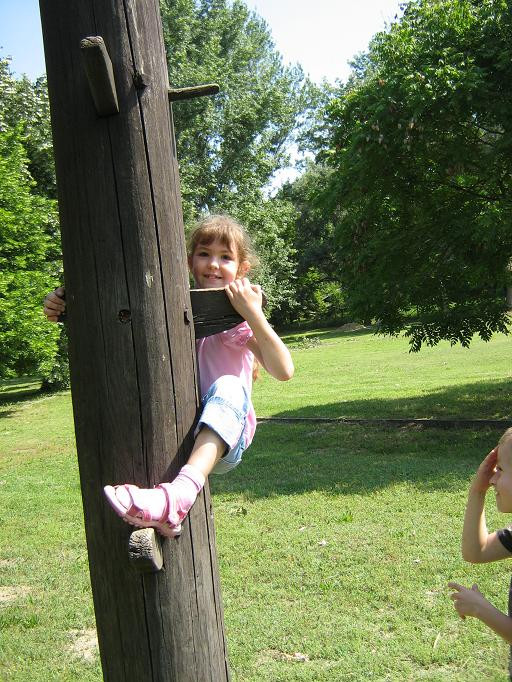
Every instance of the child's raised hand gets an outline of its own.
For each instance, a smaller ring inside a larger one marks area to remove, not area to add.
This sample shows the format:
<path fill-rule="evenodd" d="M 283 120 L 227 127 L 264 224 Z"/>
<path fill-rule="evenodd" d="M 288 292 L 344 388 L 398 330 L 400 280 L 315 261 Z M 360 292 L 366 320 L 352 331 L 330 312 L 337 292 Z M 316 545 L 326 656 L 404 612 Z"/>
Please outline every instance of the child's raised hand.
<path fill-rule="evenodd" d="M 492 449 L 479 466 L 472 484 L 473 489 L 478 492 L 486 492 L 490 486 L 490 480 L 494 473 L 496 467 L 498 452 L 498 446 Z"/>
<path fill-rule="evenodd" d="M 249 320 L 250 316 L 261 314 L 263 300 L 261 286 L 251 284 L 247 277 L 242 279 L 236 279 L 225 287 L 226 293 L 233 307 L 245 320 Z"/>
<path fill-rule="evenodd" d="M 460 617 L 464 620 L 466 616 L 478 617 L 478 614 L 484 604 L 488 604 L 488 602 L 475 584 L 469 589 L 454 582 L 449 582 L 447 586 L 454 590 L 450 597 L 454 601 L 454 606 Z"/>
<path fill-rule="evenodd" d="M 43 311 L 48 320 L 52 322 L 57 322 L 61 313 L 65 311 L 66 307 L 66 303 L 63 297 L 65 295 L 65 291 L 63 287 L 59 287 L 47 295 L 44 300 L 44 306 Z"/>

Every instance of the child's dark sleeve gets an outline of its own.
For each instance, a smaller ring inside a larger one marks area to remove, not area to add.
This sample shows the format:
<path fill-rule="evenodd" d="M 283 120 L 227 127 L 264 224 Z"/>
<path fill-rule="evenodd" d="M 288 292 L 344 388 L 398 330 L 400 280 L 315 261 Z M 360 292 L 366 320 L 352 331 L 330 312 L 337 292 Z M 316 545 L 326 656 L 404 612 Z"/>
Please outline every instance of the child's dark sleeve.
<path fill-rule="evenodd" d="M 497 531 L 498 538 L 502 544 L 508 551 L 512 553 L 512 528 L 505 528 Z"/>

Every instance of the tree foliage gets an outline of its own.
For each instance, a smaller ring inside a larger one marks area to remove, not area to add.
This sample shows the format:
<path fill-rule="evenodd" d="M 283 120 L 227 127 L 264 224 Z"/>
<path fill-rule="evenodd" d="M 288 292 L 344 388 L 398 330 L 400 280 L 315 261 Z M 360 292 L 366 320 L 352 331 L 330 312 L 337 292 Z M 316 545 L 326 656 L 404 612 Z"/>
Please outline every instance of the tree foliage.
<path fill-rule="evenodd" d="M 42 372 L 53 364 L 57 348 L 58 329 L 48 324 L 42 314 L 42 301 L 45 294 L 53 287 L 60 268 L 60 246 L 57 213 L 55 200 L 42 196 L 48 188 L 43 186 L 44 171 L 40 173 L 41 184 L 37 185 L 28 168 L 43 168 L 48 158 L 36 155 L 37 150 L 45 148 L 47 143 L 43 142 L 45 123 L 39 119 L 47 113 L 37 112 L 37 102 L 42 81 L 38 82 L 32 87 L 29 80 L 18 81 L 11 75 L 7 60 L 0 58 L 0 376 L 4 377 L 38 371 Z M 33 163 L 29 160 L 27 148 L 34 152 Z M 39 122 L 41 130 L 37 130 Z"/>
<path fill-rule="evenodd" d="M 280 198 L 287 201 L 293 206 L 294 216 L 293 225 L 289 232 L 289 238 L 294 249 L 296 265 L 293 278 L 294 295 L 282 312 L 282 322 L 332 320 L 341 318 L 345 312 L 345 302 L 340 280 L 334 237 L 334 221 L 318 204 L 317 197 L 328 185 L 331 171 L 319 164 L 310 163 L 303 174 L 292 183 L 286 184 L 279 193 Z"/>
<path fill-rule="evenodd" d="M 169 79 L 172 86 L 188 86 L 211 82 L 220 84 L 219 95 L 177 103 L 173 106 L 185 218 L 188 223 L 202 211 L 237 210 L 267 184 L 273 173 L 286 162 L 286 147 L 294 130 L 298 115 L 305 108 L 304 79 L 300 67 L 286 67 L 276 50 L 265 22 L 238 0 L 162 0 L 161 9 L 169 68 Z"/>
<path fill-rule="evenodd" d="M 54 261 L 56 256 L 54 243 L 57 230 L 57 223 L 54 202 L 30 193 L 31 182 L 27 167 L 28 163 L 18 130 L 1 129 L 0 134 L 0 377 L 33 372 L 55 354 L 55 345 L 58 330 L 47 323 L 42 314 L 42 299 L 52 286 L 55 278 Z"/>
<path fill-rule="evenodd" d="M 412 351 L 444 339 L 468 345 L 475 332 L 487 340 L 494 331 L 507 331 L 504 288 L 511 282 L 508 267 L 512 253 L 512 130 L 512 12 L 507 0 L 417 0 L 408 3 L 403 18 L 373 39 L 368 53 L 358 60 L 352 79 L 339 90 L 329 105 L 326 118 L 328 140 L 320 156 L 332 169 L 331 179 L 321 203 L 337 213 L 337 250 L 342 281 L 350 308 L 359 319 L 379 318 L 383 332 L 394 334 L 405 328 L 410 337 Z"/>
<path fill-rule="evenodd" d="M 31 188 L 33 192 L 49 198 L 56 198 L 56 186 L 49 104 L 46 77 L 42 76 L 32 82 L 25 76 L 18 79 L 11 76 L 7 59 L 0 59 L 0 104 L 4 125 L 12 128 L 17 127 L 20 133 L 28 161 L 28 169 L 33 181 Z"/>
<path fill-rule="evenodd" d="M 219 95 L 175 103 L 173 109 L 184 216 L 187 229 L 204 212 L 229 213 L 245 225 L 252 236 L 262 263 L 258 279 L 265 289 L 268 300 L 268 311 L 277 317 L 294 292 L 291 282 L 294 249 L 287 238 L 291 217 L 290 208 L 286 203 L 265 196 L 265 188 L 275 172 L 287 163 L 287 148 L 295 132 L 298 119 L 309 103 L 309 84 L 304 78 L 300 67 L 286 67 L 276 50 L 265 22 L 238 0 L 161 0 L 161 10 L 171 86 L 180 87 L 215 82 L 220 86 Z"/>
<path fill-rule="evenodd" d="M 276 197 L 263 200 L 249 201 L 238 209 L 238 217 L 252 236 L 254 244 L 260 260 L 260 265 L 251 276 L 255 282 L 259 283 L 263 288 L 267 299 L 266 314 L 275 323 L 281 322 L 283 312 L 295 298 L 294 274 L 295 268 L 295 250 L 290 236 L 295 215 L 292 205 Z"/>

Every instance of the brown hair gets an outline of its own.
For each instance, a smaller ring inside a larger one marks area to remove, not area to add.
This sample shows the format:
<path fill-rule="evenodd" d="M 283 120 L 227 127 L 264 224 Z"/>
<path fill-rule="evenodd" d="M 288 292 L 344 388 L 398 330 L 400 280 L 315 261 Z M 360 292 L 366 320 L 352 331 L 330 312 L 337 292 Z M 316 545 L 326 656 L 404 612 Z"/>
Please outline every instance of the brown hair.
<path fill-rule="evenodd" d="M 208 245 L 217 240 L 236 253 L 239 263 L 248 261 L 252 269 L 257 267 L 259 263 L 258 258 L 253 248 L 250 236 L 240 223 L 230 216 L 213 214 L 206 217 L 196 224 L 188 239 L 188 258 L 192 257 L 196 248 L 199 244 Z"/>

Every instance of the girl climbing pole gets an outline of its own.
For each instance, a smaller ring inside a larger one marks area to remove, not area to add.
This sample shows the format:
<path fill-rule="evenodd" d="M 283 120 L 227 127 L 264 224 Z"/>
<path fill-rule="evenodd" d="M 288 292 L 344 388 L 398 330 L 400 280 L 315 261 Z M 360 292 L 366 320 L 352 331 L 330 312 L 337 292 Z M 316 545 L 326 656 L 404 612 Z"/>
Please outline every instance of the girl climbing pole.
<path fill-rule="evenodd" d="M 163 535 L 171 537 L 181 534 L 181 525 L 210 473 L 226 473 L 238 465 L 251 442 L 256 428 L 256 418 L 251 399 L 253 372 L 256 359 L 276 380 L 287 381 L 293 376 L 294 368 L 289 351 L 267 321 L 263 312 L 261 287 L 251 284 L 247 276 L 256 259 L 248 235 L 241 225 L 229 216 L 212 215 L 199 222 L 189 239 L 188 264 L 197 288 L 224 288 L 233 307 L 245 321 L 229 330 L 196 341 L 202 403 L 202 409 L 196 429 L 194 445 L 187 463 L 172 482 L 163 482 L 151 489 L 143 489 L 129 483 L 105 486 L 104 491 L 108 501 L 116 513 L 127 522 L 138 527 L 153 527 Z M 56 321 L 65 307 L 62 289 L 57 289 L 46 297 L 44 311 L 49 320 Z"/>

